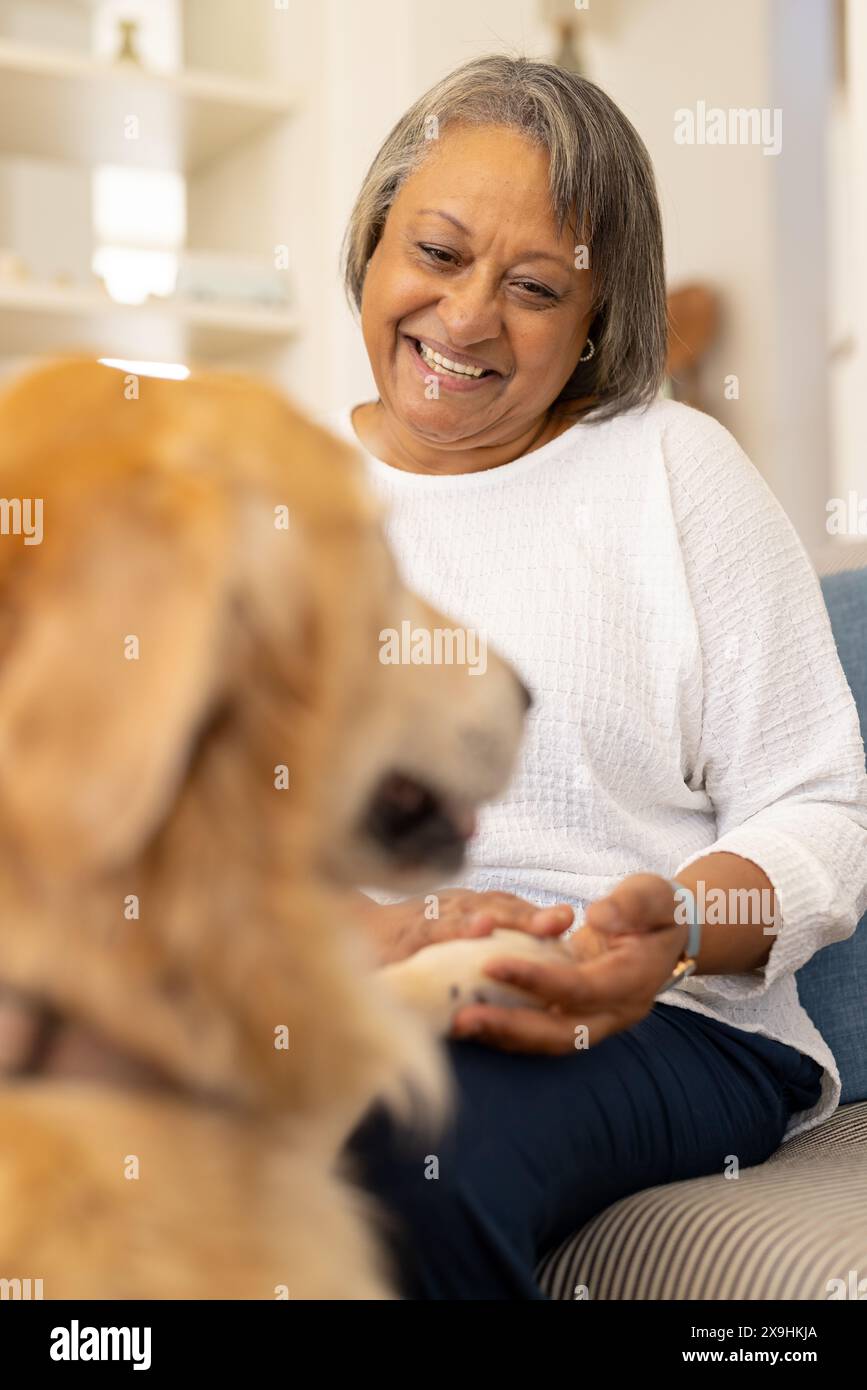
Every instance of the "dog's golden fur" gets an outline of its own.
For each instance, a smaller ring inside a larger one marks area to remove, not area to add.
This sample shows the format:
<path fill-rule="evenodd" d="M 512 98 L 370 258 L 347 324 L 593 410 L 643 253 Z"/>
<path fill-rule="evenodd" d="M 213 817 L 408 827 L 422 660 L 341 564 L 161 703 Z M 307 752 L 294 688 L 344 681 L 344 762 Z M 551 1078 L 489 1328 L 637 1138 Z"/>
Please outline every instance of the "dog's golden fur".
<path fill-rule="evenodd" d="M 13 534 L 0 537 L 0 979 L 147 1063 L 166 1084 L 129 1090 L 84 1079 L 21 1078 L 0 1085 L 0 1278 L 42 1278 L 46 1297 L 271 1298 L 282 1287 L 293 1298 L 389 1296 L 388 1276 L 355 1201 L 330 1168 L 341 1140 L 377 1094 L 401 1092 L 401 1074 L 436 1108 L 443 1094 L 441 1062 L 423 1030 L 366 975 L 367 957 L 319 870 L 333 833 L 347 739 L 374 702 L 376 636 L 392 576 L 375 515 L 359 484 L 352 452 L 298 416 L 274 391 L 240 379 L 140 380 L 137 399 L 122 375 L 93 362 L 51 364 L 13 384 L 0 398 L 0 495 L 44 499 L 44 539 L 36 546 Z M 289 529 L 275 527 L 275 509 L 283 506 Z"/>

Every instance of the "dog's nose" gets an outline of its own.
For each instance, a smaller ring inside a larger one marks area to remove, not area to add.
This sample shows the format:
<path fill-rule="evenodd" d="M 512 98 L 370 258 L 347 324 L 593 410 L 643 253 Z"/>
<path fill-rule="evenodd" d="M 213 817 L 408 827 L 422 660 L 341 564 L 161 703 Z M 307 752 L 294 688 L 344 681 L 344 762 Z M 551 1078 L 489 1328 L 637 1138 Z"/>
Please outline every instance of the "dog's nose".
<path fill-rule="evenodd" d="M 531 708 L 534 702 L 534 698 L 532 692 L 523 681 L 518 678 L 518 683 L 523 701 L 525 713 Z"/>
<path fill-rule="evenodd" d="M 364 833 L 386 851 L 392 862 L 405 866 L 459 869 L 463 862 L 466 842 L 475 829 L 472 813 L 457 812 L 446 804 L 435 792 L 413 778 L 397 772 L 383 777 L 376 788 L 363 822 Z"/>

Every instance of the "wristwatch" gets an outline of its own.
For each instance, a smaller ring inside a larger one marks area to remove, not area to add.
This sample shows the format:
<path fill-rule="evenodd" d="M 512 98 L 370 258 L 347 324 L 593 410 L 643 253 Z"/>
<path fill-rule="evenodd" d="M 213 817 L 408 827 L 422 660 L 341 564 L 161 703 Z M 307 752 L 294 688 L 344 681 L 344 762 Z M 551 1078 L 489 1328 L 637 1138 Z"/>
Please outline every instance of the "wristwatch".
<path fill-rule="evenodd" d="M 675 895 L 686 908 L 689 931 L 687 944 L 670 977 L 660 988 L 656 997 L 684 980 L 694 973 L 701 944 L 702 924 L 699 918 L 695 895 L 689 888 L 675 880 L 669 880 Z"/>

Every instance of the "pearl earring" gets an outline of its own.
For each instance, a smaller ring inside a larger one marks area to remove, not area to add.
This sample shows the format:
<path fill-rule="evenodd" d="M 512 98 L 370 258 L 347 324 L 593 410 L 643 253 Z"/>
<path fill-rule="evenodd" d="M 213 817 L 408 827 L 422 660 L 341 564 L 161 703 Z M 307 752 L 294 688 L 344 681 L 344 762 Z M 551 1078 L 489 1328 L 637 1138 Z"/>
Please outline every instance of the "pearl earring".
<path fill-rule="evenodd" d="M 595 355 L 595 345 L 592 339 L 588 336 L 585 346 L 586 356 L 583 352 L 578 360 L 583 363 L 588 361 Z"/>

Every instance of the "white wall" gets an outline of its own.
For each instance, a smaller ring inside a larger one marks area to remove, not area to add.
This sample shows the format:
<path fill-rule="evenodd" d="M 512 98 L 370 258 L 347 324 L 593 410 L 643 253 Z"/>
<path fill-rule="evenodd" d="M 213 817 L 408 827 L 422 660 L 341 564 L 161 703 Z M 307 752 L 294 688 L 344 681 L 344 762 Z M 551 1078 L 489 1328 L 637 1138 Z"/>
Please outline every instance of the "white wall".
<path fill-rule="evenodd" d="M 680 145 L 674 141 L 674 111 L 704 100 L 708 107 L 761 107 L 768 104 L 768 4 L 763 0 L 730 0 L 724 5 L 697 5 L 689 0 L 654 0 L 642 5 L 614 0 L 599 23 L 590 5 L 587 50 L 591 75 L 623 109 L 646 142 L 656 171 L 664 222 L 669 284 L 687 280 L 708 281 L 721 295 L 724 306 L 721 334 L 701 379 L 705 398 L 767 474 L 773 451 L 768 395 L 770 362 L 775 352 L 775 324 L 772 312 L 773 234 L 772 182 L 776 160 L 755 147 Z M 740 399 L 726 402 L 723 385 L 729 373 L 738 376 Z"/>
<path fill-rule="evenodd" d="M 846 498 L 851 489 L 867 501 L 867 308 L 867 4 L 862 0 L 846 0 L 849 73 L 846 102 L 841 101 L 835 125 L 836 179 L 834 189 L 837 210 L 836 229 L 839 236 L 833 307 L 837 340 L 842 351 L 832 373 L 834 464 L 832 482 L 833 495 Z"/>
<path fill-rule="evenodd" d="M 603 7 L 592 4 L 586 16 L 588 72 L 626 112 L 647 144 L 657 174 L 664 220 L 669 281 L 707 280 L 721 295 L 723 314 L 720 335 L 702 374 L 703 398 L 737 438 L 772 486 L 809 547 L 825 542 L 826 501 L 832 490 L 830 411 L 829 145 L 835 5 L 832 0 L 729 0 L 723 5 L 692 0 L 611 0 Z M 782 150 L 767 156 L 758 145 L 685 146 L 673 140 L 673 110 L 694 109 L 700 100 L 709 107 L 781 110 Z M 724 384 L 731 373 L 738 377 L 738 399 L 728 399 Z"/>

